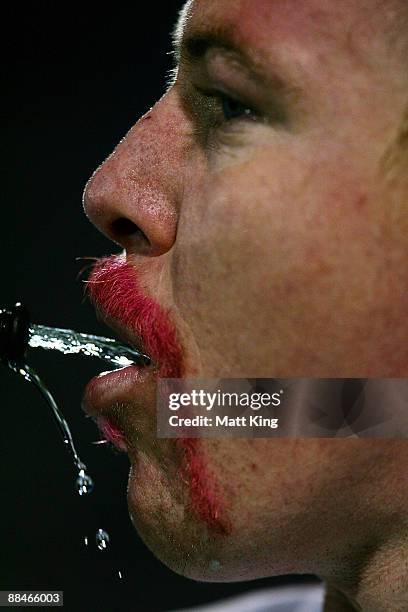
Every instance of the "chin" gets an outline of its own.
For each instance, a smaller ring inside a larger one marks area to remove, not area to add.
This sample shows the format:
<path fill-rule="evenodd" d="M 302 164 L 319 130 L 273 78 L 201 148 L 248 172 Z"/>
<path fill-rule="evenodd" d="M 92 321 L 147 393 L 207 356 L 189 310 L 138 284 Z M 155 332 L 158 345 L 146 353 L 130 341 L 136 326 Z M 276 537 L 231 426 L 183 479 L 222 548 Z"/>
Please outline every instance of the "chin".
<path fill-rule="evenodd" d="M 229 566 L 224 556 L 229 547 L 229 535 L 211 532 L 207 525 L 198 519 L 189 509 L 188 497 L 183 487 L 177 485 L 173 479 L 168 479 L 164 473 L 142 453 L 138 453 L 137 461 L 132 463 L 129 476 L 127 500 L 130 518 L 140 537 L 156 557 L 174 572 L 197 581 L 230 581 L 236 579 L 224 570 Z"/>
<path fill-rule="evenodd" d="M 223 535 L 211 533 L 207 526 L 194 517 L 186 506 L 179 502 L 177 496 L 163 491 L 163 482 L 157 481 L 152 473 L 153 479 L 145 486 L 140 485 L 134 469 L 130 473 L 128 492 L 128 502 L 129 514 L 134 527 L 145 544 L 160 561 L 175 573 L 196 581 L 207 582 L 233 582 L 257 579 L 274 575 L 291 573 L 292 567 L 272 567 L 258 558 L 258 552 L 262 545 L 249 547 L 241 538 L 231 534 Z"/>

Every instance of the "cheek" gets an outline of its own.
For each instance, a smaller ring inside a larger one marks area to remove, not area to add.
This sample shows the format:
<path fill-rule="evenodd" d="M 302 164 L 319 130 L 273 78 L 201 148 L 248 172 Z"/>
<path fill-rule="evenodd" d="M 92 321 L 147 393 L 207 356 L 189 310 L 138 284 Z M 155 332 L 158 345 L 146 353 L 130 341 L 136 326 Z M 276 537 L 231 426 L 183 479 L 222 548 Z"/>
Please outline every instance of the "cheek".
<path fill-rule="evenodd" d="M 367 269 L 375 269 L 375 246 L 367 232 L 368 195 L 359 188 L 359 183 L 336 163 L 332 167 L 312 166 L 283 155 L 266 161 L 260 158 L 239 166 L 226 169 L 185 196 L 172 263 L 172 275 L 178 307 L 194 331 L 206 364 L 206 375 L 221 376 L 271 375 L 271 363 L 286 367 L 298 351 L 293 339 L 304 334 L 305 326 L 315 325 L 316 312 L 325 324 L 334 307 L 346 317 L 347 299 L 354 283 L 358 294 L 367 282 Z M 279 375 L 294 375 L 292 370 Z"/>
<path fill-rule="evenodd" d="M 407 251 L 396 234 L 397 221 L 384 200 L 376 167 L 353 147 L 321 134 L 296 138 L 271 136 L 270 132 L 253 152 L 246 149 L 247 160 L 224 166 L 222 157 L 214 170 L 190 181 L 185 191 L 171 271 L 177 304 L 194 335 L 201 361 L 203 377 L 364 377 L 405 376 L 408 350 L 402 340 L 408 332 L 405 314 L 408 282 L 405 272 Z"/>

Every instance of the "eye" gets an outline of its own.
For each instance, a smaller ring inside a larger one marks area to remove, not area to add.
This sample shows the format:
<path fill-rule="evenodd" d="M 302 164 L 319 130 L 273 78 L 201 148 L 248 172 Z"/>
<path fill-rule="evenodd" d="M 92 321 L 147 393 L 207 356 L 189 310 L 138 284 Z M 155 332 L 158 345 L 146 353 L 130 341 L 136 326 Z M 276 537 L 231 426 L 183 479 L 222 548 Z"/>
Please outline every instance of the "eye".
<path fill-rule="evenodd" d="M 256 118 L 256 113 L 252 109 L 246 106 L 240 102 L 228 96 L 222 94 L 218 97 L 220 97 L 220 101 L 225 120 L 228 121 L 239 118 Z"/>

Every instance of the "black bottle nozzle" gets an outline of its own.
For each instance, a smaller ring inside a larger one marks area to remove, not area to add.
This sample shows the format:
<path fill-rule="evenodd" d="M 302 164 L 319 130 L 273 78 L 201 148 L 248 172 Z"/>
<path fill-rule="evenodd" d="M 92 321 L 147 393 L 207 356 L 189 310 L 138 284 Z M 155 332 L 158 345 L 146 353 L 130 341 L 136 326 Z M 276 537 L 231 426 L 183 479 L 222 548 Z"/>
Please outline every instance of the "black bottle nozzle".
<path fill-rule="evenodd" d="M 24 357 L 28 346 L 29 336 L 29 314 L 27 308 L 20 303 L 16 303 L 10 310 L 6 309 L 0 309 L 0 360 L 4 363 L 11 361 L 21 361 Z"/>

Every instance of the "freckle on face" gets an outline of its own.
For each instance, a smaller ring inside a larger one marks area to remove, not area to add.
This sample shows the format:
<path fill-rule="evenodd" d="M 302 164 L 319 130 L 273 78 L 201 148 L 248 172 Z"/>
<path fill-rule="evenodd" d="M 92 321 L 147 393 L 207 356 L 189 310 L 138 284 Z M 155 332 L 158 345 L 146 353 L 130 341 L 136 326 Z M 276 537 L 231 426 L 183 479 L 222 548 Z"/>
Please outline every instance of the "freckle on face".
<path fill-rule="evenodd" d="M 366 194 L 361 194 L 357 199 L 355 205 L 357 209 L 361 209 L 365 207 L 367 203 L 368 199 Z"/>

